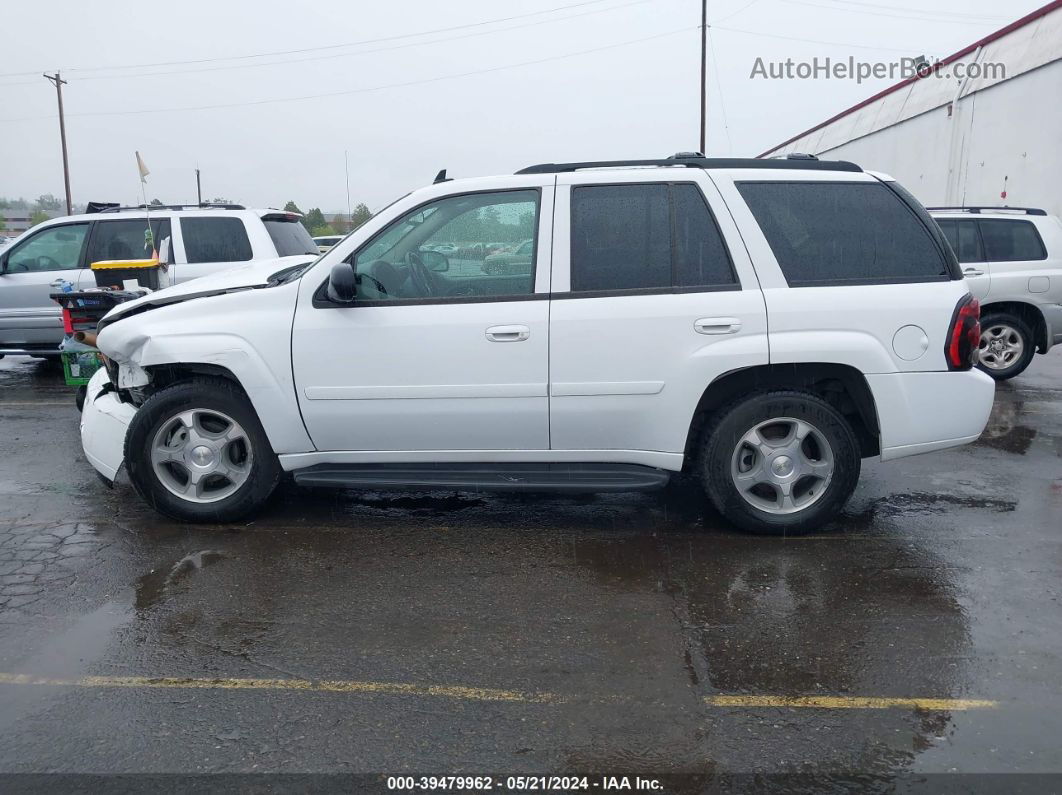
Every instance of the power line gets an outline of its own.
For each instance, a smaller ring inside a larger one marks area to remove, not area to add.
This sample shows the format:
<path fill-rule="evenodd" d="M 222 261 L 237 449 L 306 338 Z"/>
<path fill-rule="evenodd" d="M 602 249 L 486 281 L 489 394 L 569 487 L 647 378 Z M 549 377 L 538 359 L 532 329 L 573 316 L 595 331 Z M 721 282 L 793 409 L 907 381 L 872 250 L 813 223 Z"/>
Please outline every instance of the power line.
<path fill-rule="evenodd" d="M 186 75 L 210 72 L 277 66 L 366 55 L 466 39 L 560 22 L 591 15 L 614 11 L 636 5 L 646 4 L 652 0 L 633 0 L 628 2 L 606 8 L 592 10 L 560 17 L 489 30 L 439 38 L 426 41 L 408 43 L 351 52 L 333 53 L 303 58 L 255 63 L 232 64 L 195 69 L 173 70 L 111 75 L 91 75 L 79 78 L 79 82 L 94 80 L 115 80 L 174 75 Z M 0 83 L 0 87 L 23 85 L 36 85 L 36 81 L 21 81 L 23 82 Z"/>
<path fill-rule="evenodd" d="M 960 19 L 948 19 L 946 13 L 942 19 L 940 15 L 935 17 L 929 16 L 916 16 L 909 14 L 893 14 L 862 8 L 849 8 L 802 0 L 781 0 L 787 3 L 835 11 L 863 14 L 874 16 L 913 20 L 925 22 L 948 22 L 952 24 L 975 26 L 996 24 L 990 20 L 976 21 L 968 21 Z"/>
<path fill-rule="evenodd" d="M 933 51 L 918 47 L 899 48 L 895 47 L 882 47 L 875 45 L 866 45 L 782 35 L 718 25 L 711 25 L 713 29 L 754 36 L 806 43 L 887 52 L 896 52 L 908 54 L 915 53 L 932 54 Z"/>
<path fill-rule="evenodd" d="M 827 0 L 828 2 L 859 7 L 883 9 L 888 11 L 903 12 L 908 12 L 952 18 L 961 18 L 978 19 L 996 22 L 1005 21 L 1011 18 L 1004 16 L 946 11 L 934 11 L 908 6 L 896 6 L 867 2 L 860 2 L 856 0 Z"/>
<path fill-rule="evenodd" d="M 698 29 L 700 25 L 680 28 L 653 35 L 563 54 L 488 68 L 397 83 L 309 95 L 258 100 L 244 102 L 124 111 L 104 111 L 67 114 L 71 117 L 104 117 L 224 109 L 330 98 L 425 84 L 496 72 L 575 57 L 668 37 Z M 8 119 L 0 119 L 0 123 L 50 119 L 54 116 L 39 116 Z"/>
<path fill-rule="evenodd" d="M 711 26 L 708 26 L 707 34 L 708 36 L 709 50 L 711 54 L 713 65 L 713 72 L 719 96 L 719 100 L 724 130 L 728 145 L 728 154 L 732 155 L 733 151 L 732 141 L 729 131 L 728 121 L 719 73 L 719 65 L 712 36 Z M 703 154 L 707 155 L 706 150 Z"/>
<path fill-rule="evenodd" d="M 110 71 L 122 69 L 138 69 L 197 64 L 309 53 L 391 41 L 490 25 L 600 3 L 608 0 L 581 0 L 583 1 L 527 13 L 411 33 L 407 33 L 343 43 L 288 50 L 262 52 L 243 55 L 147 63 L 110 66 L 67 68 L 67 72 Z M 1 74 L 0 77 L 10 77 L 36 75 L 38 70 Z"/>

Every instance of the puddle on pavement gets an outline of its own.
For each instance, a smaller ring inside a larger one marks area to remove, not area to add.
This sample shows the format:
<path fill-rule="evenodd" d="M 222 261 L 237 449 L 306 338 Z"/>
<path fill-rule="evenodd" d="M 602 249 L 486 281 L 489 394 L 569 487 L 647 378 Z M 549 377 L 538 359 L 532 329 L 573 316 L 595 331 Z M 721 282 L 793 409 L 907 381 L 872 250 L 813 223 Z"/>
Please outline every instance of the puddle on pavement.
<path fill-rule="evenodd" d="M 135 592 L 135 607 L 139 610 L 147 609 L 168 597 L 173 591 L 187 581 L 196 572 L 225 558 L 225 554 L 215 550 L 201 550 L 189 554 L 170 564 L 164 565 L 152 570 L 137 580 Z"/>

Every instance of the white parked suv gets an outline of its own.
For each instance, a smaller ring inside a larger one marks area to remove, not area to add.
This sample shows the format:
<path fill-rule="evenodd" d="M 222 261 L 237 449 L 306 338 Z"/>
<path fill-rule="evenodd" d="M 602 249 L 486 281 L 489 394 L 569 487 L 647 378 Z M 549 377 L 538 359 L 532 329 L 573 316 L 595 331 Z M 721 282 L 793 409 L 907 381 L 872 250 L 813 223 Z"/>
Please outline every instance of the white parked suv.
<path fill-rule="evenodd" d="M 288 268 L 249 266 L 117 306 L 100 324 L 99 345 L 110 361 L 90 383 L 82 420 L 82 442 L 89 461 L 108 480 L 124 465 L 137 491 L 159 511 L 187 520 L 225 522 L 263 505 L 284 470 L 308 486 L 595 491 L 652 489 L 683 469 L 700 481 L 714 505 L 737 526 L 757 532 L 792 533 L 815 529 L 835 515 L 852 492 L 865 456 L 889 460 L 972 442 L 989 417 L 995 383 L 973 366 L 979 337 L 978 310 L 943 235 L 923 208 L 895 182 L 850 163 L 803 160 L 718 160 L 682 155 L 660 160 L 538 165 L 507 176 L 441 182 L 407 194 L 312 264 Z M 496 274 L 450 266 L 436 242 L 533 239 L 530 268 Z"/>
<path fill-rule="evenodd" d="M 73 284 L 77 290 L 96 286 L 89 264 L 101 260 L 149 258 L 153 245 L 164 252 L 168 248 L 169 278 L 175 284 L 221 271 L 246 262 L 296 256 L 317 255 L 319 251 L 300 221 L 301 215 L 275 210 L 250 210 L 238 205 L 153 206 L 146 208 L 121 208 L 105 204 L 104 209 L 81 215 L 61 217 L 43 223 L 22 234 L 15 243 L 0 251 L 0 359 L 6 354 L 54 356 L 64 335 L 60 307 L 48 297 L 60 279 Z"/>
<path fill-rule="evenodd" d="M 1040 209 L 996 207 L 959 207 L 955 208 L 932 208 L 931 212 L 954 250 L 973 295 L 980 300 L 982 313 L 979 367 L 997 380 L 1011 379 L 1026 369 L 1036 353 L 1046 353 L 1053 345 L 1062 343 L 1062 221 Z"/>

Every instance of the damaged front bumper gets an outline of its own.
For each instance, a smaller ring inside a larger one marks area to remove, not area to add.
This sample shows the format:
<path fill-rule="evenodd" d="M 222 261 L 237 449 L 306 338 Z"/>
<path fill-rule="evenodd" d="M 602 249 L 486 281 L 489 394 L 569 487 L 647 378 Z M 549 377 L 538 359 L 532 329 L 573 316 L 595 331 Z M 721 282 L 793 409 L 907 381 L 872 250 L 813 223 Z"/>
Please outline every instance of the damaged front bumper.
<path fill-rule="evenodd" d="M 105 480 L 113 482 L 123 463 L 126 432 L 138 408 L 120 400 L 116 392 L 106 388 L 111 384 L 105 368 L 100 368 L 89 382 L 80 424 L 82 444 L 86 458 Z"/>

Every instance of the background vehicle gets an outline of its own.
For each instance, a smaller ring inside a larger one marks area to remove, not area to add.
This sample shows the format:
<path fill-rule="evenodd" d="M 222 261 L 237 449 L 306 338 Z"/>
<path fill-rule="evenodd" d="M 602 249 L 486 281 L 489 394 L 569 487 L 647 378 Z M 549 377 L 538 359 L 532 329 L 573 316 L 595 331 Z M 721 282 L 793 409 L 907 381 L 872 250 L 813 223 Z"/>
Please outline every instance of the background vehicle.
<path fill-rule="evenodd" d="M 316 246 L 317 246 L 320 253 L 325 253 L 333 247 L 343 239 L 343 235 L 330 235 L 326 236 L 319 236 L 311 238 Z"/>
<path fill-rule="evenodd" d="M 1011 378 L 1026 370 L 1036 352 L 1043 354 L 1062 341 L 1062 221 L 1038 209 L 995 207 L 964 207 L 960 208 L 932 208 L 931 212 L 956 254 L 972 293 L 980 300 L 982 312 L 979 367 L 998 381 Z"/>
<path fill-rule="evenodd" d="M 151 238 L 147 237 L 148 223 L 158 249 L 168 240 L 170 283 L 181 283 L 250 261 L 319 253 L 296 214 L 272 210 L 250 210 L 237 205 L 150 208 L 149 221 L 143 208 L 117 209 L 89 214 L 57 218 L 30 229 L 0 253 L 0 354 L 55 355 L 63 335 L 60 308 L 48 297 L 58 280 L 65 280 L 82 289 L 95 286 L 95 279 L 88 266 L 98 260 L 142 258 L 151 256 Z"/>
<path fill-rule="evenodd" d="M 219 522 L 262 506 L 284 469 L 308 486 L 614 491 L 659 487 L 680 469 L 698 478 L 715 507 L 737 525 L 756 532 L 793 533 L 817 528 L 834 516 L 854 489 L 863 457 L 897 458 L 960 445 L 978 438 L 991 410 L 995 385 L 973 366 L 979 334 L 976 309 L 951 250 L 925 210 L 894 182 L 846 162 L 737 160 L 678 156 L 667 160 L 535 165 L 514 175 L 444 182 L 410 193 L 312 264 L 280 271 L 264 265 L 181 286 L 117 307 L 101 323 L 98 344 L 110 361 L 89 386 L 82 422 L 83 446 L 91 463 L 110 480 L 124 463 L 138 492 L 160 511 L 183 519 Z M 503 235 L 534 240 L 538 267 L 507 275 L 455 267 L 432 244 L 459 239 L 467 252 Z"/>
<path fill-rule="evenodd" d="M 510 247 L 502 249 L 486 256 L 482 265 L 482 270 L 488 274 L 523 273 L 530 273 L 534 249 L 534 241 L 529 239 Z"/>

